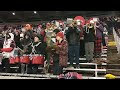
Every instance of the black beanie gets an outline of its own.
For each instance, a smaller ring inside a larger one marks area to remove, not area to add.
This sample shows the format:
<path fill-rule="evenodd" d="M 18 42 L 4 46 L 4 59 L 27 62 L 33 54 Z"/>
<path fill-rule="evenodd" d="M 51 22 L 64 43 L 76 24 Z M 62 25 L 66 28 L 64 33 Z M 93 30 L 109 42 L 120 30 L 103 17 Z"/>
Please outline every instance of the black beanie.
<path fill-rule="evenodd" d="M 43 36 L 40 34 L 38 34 L 34 37 L 38 37 L 41 42 L 43 42 Z"/>

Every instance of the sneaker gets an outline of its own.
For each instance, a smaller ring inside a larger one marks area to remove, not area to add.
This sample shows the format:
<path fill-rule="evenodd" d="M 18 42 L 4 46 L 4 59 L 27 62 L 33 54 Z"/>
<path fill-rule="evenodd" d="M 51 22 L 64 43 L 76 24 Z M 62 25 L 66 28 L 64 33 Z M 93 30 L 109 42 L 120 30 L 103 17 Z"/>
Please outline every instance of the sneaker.
<path fill-rule="evenodd" d="M 76 69 L 80 69 L 80 66 L 78 65 L 77 64 Z"/>
<path fill-rule="evenodd" d="M 66 69 L 74 69 L 74 67 L 72 66 L 70 66 Z"/>

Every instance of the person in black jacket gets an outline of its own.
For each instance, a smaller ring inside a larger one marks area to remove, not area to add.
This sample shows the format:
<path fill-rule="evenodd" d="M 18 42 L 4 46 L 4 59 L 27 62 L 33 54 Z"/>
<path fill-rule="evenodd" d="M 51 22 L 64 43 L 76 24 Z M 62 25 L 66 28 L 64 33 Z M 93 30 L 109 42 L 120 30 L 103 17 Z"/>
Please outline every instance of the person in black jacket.
<path fill-rule="evenodd" d="M 85 50 L 86 58 L 87 62 L 89 62 L 93 61 L 94 47 L 95 39 L 95 32 L 94 25 L 91 24 L 93 23 L 90 23 L 84 27 L 84 36 L 85 46 Z"/>
<path fill-rule="evenodd" d="M 19 48 L 22 49 L 22 54 L 25 55 L 23 54 L 27 55 L 30 55 L 31 51 L 31 45 L 33 41 L 34 37 L 34 32 L 33 34 L 32 28 L 30 24 L 26 24 L 25 28 L 25 32 L 23 34 L 23 38 L 19 41 L 21 41 L 22 47 Z M 31 71 L 31 64 L 21 63 L 21 72 L 24 73 L 25 71 L 25 67 L 26 69 L 26 73 L 32 72 Z"/>
<path fill-rule="evenodd" d="M 75 54 L 75 59 L 76 67 L 79 68 L 79 54 L 80 40 L 80 31 L 81 31 L 77 26 L 77 22 L 73 22 L 73 24 L 71 24 L 71 25 L 68 29 L 67 31 L 66 29 L 66 38 L 68 42 L 68 52 L 70 64 L 71 69 L 72 68 L 75 68 L 73 66 L 74 56 Z"/>
<path fill-rule="evenodd" d="M 39 35 L 35 35 L 34 40 L 34 41 L 31 46 L 32 52 L 31 53 L 33 56 L 37 54 L 38 55 L 46 56 L 45 55 L 46 52 L 45 51 L 47 46 L 46 45 L 44 42 L 44 40 L 43 36 L 38 34 Z M 33 64 L 32 62 L 32 71 L 33 73 L 37 73 L 39 65 L 40 64 Z"/>

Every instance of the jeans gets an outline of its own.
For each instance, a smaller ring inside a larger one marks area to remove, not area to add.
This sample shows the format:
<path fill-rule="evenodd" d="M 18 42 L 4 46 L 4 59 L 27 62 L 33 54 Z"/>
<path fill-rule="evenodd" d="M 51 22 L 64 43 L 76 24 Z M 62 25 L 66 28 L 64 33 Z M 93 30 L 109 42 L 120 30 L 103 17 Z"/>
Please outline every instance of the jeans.
<path fill-rule="evenodd" d="M 78 45 L 74 46 L 69 46 L 68 49 L 69 58 L 70 64 L 71 65 L 73 66 L 74 58 L 75 56 L 75 62 L 78 66 L 79 64 L 79 54 L 80 56 L 79 51 L 80 46 L 76 46 Z"/>
<path fill-rule="evenodd" d="M 80 40 L 80 49 L 79 51 L 80 53 L 79 52 L 80 56 L 84 56 L 85 54 L 85 44 L 84 40 Z"/>

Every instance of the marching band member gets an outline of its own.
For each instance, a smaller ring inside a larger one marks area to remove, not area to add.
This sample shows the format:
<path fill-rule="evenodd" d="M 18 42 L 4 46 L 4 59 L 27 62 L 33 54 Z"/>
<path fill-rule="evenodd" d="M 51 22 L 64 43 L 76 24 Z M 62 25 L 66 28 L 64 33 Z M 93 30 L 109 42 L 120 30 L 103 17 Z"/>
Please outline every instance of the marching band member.
<path fill-rule="evenodd" d="M 53 24 L 52 26 L 50 23 L 47 23 L 45 31 L 46 35 L 46 40 L 47 46 L 46 50 L 47 54 L 47 61 L 48 63 L 46 72 L 48 72 L 50 63 L 50 58 L 52 54 L 51 51 L 54 45 L 56 40 L 55 37 L 56 33 L 55 35 Z"/>
<path fill-rule="evenodd" d="M 34 37 L 33 39 L 34 36 L 31 25 L 30 24 L 26 24 L 24 28 L 23 34 L 20 35 L 24 37 L 21 39 L 22 46 L 23 47 L 18 49 L 20 49 L 22 53 L 21 58 L 22 58 L 21 63 L 21 71 L 23 74 L 26 70 L 26 73 L 31 71 L 30 65 L 31 66 L 30 64 L 29 55 L 31 52 L 31 45 L 33 41 Z M 27 58 L 25 62 L 24 60 L 25 56 Z"/>
<path fill-rule="evenodd" d="M 34 41 L 31 46 L 32 50 L 31 55 L 34 56 L 36 56 L 37 59 L 37 55 L 38 56 L 42 55 L 44 57 L 45 53 L 46 46 L 44 42 L 44 39 L 42 35 L 37 35 L 34 37 Z M 37 73 L 38 69 L 38 67 L 40 64 L 40 63 L 34 63 L 36 62 L 31 61 L 33 62 L 32 65 L 32 71 L 33 73 Z M 42 59 L 40 59 L 37 61 L 40 62 L 38 61 Z M 41 63 L 41 65 L 42 64 L 44 63 Z M 43 57 L 43 61 L 44 59 Z M 32 58 L 33 58 L 34 57 L 32 57 Z"/>
<path fill-rule="evenodd" d="M 5 68 L 5 72 L 10 72 L 10 65 L 9 61 L 10 57 L 13 57 L 14 53 L 15 44 L 14 39 L 14 35 L 11 33 L 6 33 L 5 36 L 4 45 L 3 43 L 3 48 L 1 49 L 3 56 L 2 64 L 2 68 L 6 67 Z"/>
<path fill-rule="evenodd" d="M 86 26 L 84 28 L 84 34 L 85 48 L 86 59 L 89 63 L 90 62 L 93 60 L 94 49 L 95 35 L 94 23 L 92 20 L 90 23 L 86 24 Z"/>

